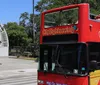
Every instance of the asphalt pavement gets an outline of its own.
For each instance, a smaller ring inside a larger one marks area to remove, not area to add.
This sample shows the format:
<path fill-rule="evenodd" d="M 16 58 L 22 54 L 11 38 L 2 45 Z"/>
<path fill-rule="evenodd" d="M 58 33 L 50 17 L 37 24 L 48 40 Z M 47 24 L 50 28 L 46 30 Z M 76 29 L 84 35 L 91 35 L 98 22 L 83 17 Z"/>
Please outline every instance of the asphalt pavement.
<path fill-rule="evenodd" d="M 15 58 L 1 57 L 0 58 L 0 85 L 37 85 L 37 73 L 38 63 L 37 63 L 32 60 L 17 59 Z"/>

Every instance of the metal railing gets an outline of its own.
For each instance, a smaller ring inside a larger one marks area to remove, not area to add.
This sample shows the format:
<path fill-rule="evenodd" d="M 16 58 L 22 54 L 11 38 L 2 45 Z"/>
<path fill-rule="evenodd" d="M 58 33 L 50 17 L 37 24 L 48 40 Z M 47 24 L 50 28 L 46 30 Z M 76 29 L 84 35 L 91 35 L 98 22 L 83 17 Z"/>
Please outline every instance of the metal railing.
<path fill-rule="evenodd" d="M 9 55 L 12 56 L 19 56 L 32 57 L 38 57 L 39 55 L 39 45 L 36 45 L 32 46 L 14 46 L 9 48 Z M 34 53 L 34 51 L 35 51 L 35 52 Z"/>

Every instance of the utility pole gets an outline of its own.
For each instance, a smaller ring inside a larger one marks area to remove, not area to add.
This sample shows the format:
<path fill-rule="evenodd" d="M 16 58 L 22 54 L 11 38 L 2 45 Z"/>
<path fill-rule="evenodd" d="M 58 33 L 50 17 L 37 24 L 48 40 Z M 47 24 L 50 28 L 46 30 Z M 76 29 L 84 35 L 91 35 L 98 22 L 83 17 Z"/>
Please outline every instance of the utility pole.
<path fill-rule="evenodd" d="M 36 53 L 35 52 L 35 27 L 34 29 L 35 25 L 34 27 L 35 23 L 34 25 L 35 21 L 34 23 L 35 16 L 34 9 L 34 0 L 32 0 L 32 4 L 33 14 L 33 34 L 32 32 L 33 36 L 33 55 L 32 53 L 33 57 L 34 57 Z"/>
<path fill-rule="evenodd" d="M 32 4 L 33 8 L 32 6 L 33 10 L 33 44 L 35 44 L 35 32 L 34 23 L 34 18 L 35 20 L 34 16 L 35 18 L 34 11 L 34 0 L 32 0 L 33 3 Z"/>

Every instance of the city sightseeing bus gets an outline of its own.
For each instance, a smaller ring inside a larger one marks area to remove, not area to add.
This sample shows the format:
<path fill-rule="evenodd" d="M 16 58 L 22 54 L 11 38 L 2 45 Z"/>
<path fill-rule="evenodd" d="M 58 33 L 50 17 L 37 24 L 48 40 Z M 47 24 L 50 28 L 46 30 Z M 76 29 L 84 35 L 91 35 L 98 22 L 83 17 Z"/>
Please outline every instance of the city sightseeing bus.
<path fill-rule="evenodd" d="M 42 13 L 41 18 L 41 22 L 40 41 L 40 56 L 39 60 L 38 77 L 38 85 L 100 85 L 100 22 L 97 16 L 93 14 L 90 13 L 90 11 L 89 4 L 85 3 L 81 3 L 83 4 L 77 4 L 66 6 L 61 7 L 48 10 Z"/>

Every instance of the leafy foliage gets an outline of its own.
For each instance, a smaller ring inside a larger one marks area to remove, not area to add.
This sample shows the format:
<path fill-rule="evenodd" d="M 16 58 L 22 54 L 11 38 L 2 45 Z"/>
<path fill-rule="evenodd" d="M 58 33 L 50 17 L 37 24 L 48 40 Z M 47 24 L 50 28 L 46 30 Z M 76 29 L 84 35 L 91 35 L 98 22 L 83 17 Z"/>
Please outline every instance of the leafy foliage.
<path fill-rule="evenodd" d="M 6 24 L 5 27 L 8 34 L 10 46 L 22 46 L 29 45 L 27 44 L 31 42 L 31 40 L 32 39 L 28 38 L 28 36 L 25 31 L 24 27 L 20 26 L 16 23 L 15 22 L 13 23 L 14 22 L 10 22 Z"/>
<path fill-rule="evenodd" d="M 64 6 L 71 4 L 81 3 L 88 2 L 90 4 L 91 10 L 92 13 L 96 14 L 100 13 L 99 9 L 100 11 L 100 0 L 40 0 L 36 6 L 35 7 L 36 11 L 40 12 L 40 13 L 46 10 L 59 7 Z"/>
<path fill-rule="evenodd" d="M 33 14 L 28 14 L 27 12 L 23 12 L 25 13 L 22 13 L 19 19 L 20 19 L 20 25 L 24 27 L 25 28 L 25 32 L 26 32 L 29 38 L 33 39 L 33 29 L 35 32 L 36 38 L 35 38 L 36 43 L 40 43 L 39 42 L 39 38 L 36 37 L 38 37 L 40 36 L 37 36 L 39 32 L 40 28 L 40 14 L 34 15 L 35 19 L 34 17 L 34 23 L 35 21 L 34 26 L 34 30 L 33 27 Z M 38 40 L 36 40 L 37 38 Z"/>
<path fill-rule="evenodd" d="M 33 35 L 33 14 L 29 14 L 28 12 L 26 12 L 22 13 L 19 17 L 19 25 L 15 22 L 7 22 L 9 23 L 5 24 L 5 27 L 7 31 L 9 38 L 10 46 L 13 45 L 13 46 L 16 45 L 14 46 L 18 45 L 16 46 L 21 45 L 19 46 L 25 45 L 29 45 L 27 44 L 32 43 Z M 39 39 L 40 27 L 40 18 L 41 12 L 46 11 L 44 10 L 48 10 L 50 9 L 59 7 L 64 6 L 71 4 L 81 3 L 88 2 L 90 5 L 91 10 L 90 11 L 95 14 L 99 14 L 100 12 L 100 0 L 40 0 L 35 7 L 35 9 L 38 13 L 39 11 L 39 14 L 36 14 L 34 15 L 35 19 L 34 18 L 35 22 L 34 20 L 35 28 L 34 26 L 35 30 L 36 39 L 35 37 L 36 44 L 37 43 L 39 43 Z M 71 13 L 67 14 L 70 17 L 72 16 L 72 18 L 76 16 L 75 13 L 69 14 Z M 52 16 L 58 19 L 59 18 L 58 16 L 60 15 L 55 15 L 57 16 Z M 48 21 L 49 20 L 53 19 L 51 17 L 47 17 Z M 66 13 L 62 16 L 65 17 L 66 17 Z M 69 19 L 69 22 L 72 22 L 70 18 Z M 58 21 L 60 20 L 56 20 L 57 23 L 59 23 Z M 65 22 L 64 18 L 62 22 Z"/>

